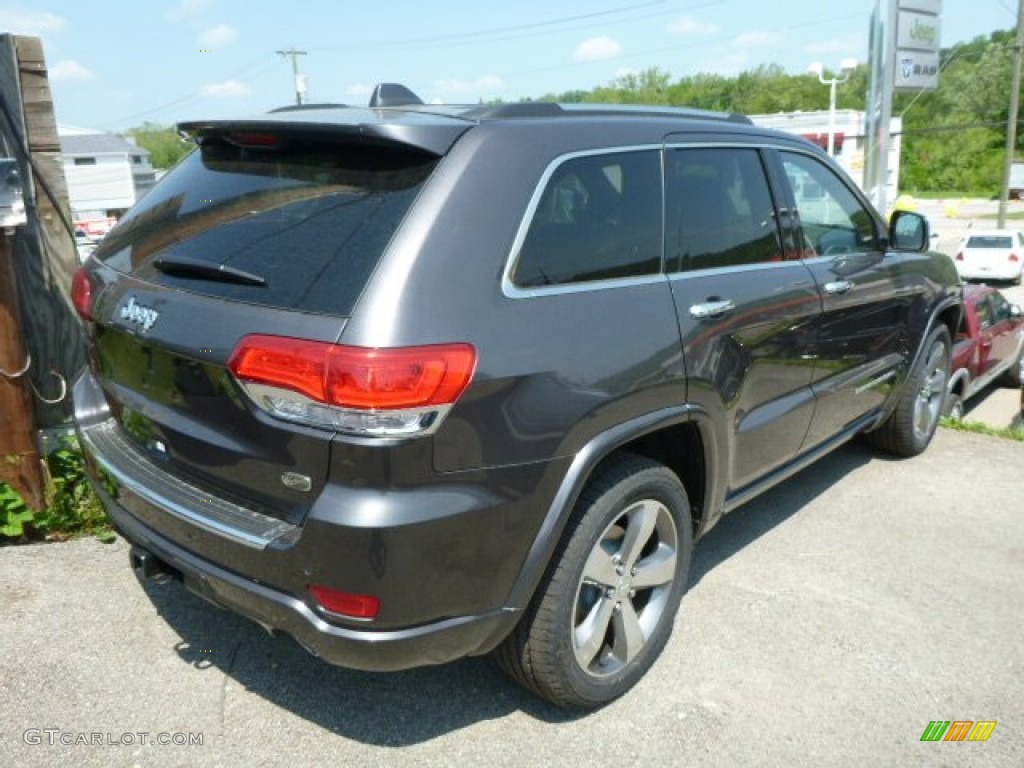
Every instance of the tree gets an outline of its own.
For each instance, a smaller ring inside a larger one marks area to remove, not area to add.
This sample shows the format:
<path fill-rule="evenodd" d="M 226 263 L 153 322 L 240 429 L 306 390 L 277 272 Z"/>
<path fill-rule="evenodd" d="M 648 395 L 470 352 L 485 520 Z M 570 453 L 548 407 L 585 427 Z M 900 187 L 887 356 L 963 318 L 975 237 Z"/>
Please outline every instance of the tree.
<path fill-rule="evenodd" d="M 1015 31 L 1001 30 L 940 51 L 942 71 L 937 91 L 895 95 L 892 114 L 903 117 L 901 177 L 903 187 L 916 192 L 951 192 L 994 195 L 1000 187 L 1007 115 L 1007 96 Z M 656 67 L 621 76 L 589 91 L 578 90 L 543 96 L 548 101 L 667 105 L 752 114 L 828 109 L 829 89 L 821 85 L 816 76 L 805 74 L 790 75 L 777 64 L 765 64 L 731 77 L 706 73 L 679 78 L 674 83 L 670 74 Z M 837 90 L 837 108 L 864 110 L 870 75 L 869 67 L 861 66 Z M 1024 131 L 1018 133 L 1018 153 L 1024 148 Z"/>
<path fill-rule="evenodd" d="M 150 152 L 150 161 L 154 168 L 163 169 L 169 168 L 175 164 L 186 154 L 191 150 L 193 145 L 181 139 L 174 127 L 147 122 L 141 126 L 130 129 L 124 134 L 134 139 L 137 145 Z"/>

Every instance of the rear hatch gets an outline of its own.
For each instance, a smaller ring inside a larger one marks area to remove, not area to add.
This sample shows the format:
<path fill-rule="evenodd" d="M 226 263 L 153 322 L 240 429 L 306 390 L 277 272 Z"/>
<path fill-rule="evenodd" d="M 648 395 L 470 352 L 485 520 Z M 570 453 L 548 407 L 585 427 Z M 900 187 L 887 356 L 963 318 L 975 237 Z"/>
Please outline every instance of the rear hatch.
<path fill-rule="evenodd" d="M 1006 272 L 1012 254 L 1016 254 L 1018 258 L 1022 255 L 1014 250 L 1014 238 L 1009 234 L 985 234 L 983 235 L 971 235 L 965 244 L 963 250 L 965 264 L 974 272 L 986 273 L 991 272 L 999 274 Z"/>
<path fill-rule="evenodd" d="M 168 174 L 107 236 L 89 264 L 94 320 L 93 370 L 107 402 L 126 439 L 162 470 L 220 497 L 292 523 L 299 523 L 325 482 L 332 432 L 280 421 L 253 407 L 227 371 L 227 362 L 242 336 L 260 333 L 335 343 L 386 246 L 439 159 L 436 150 L 370 135 L 350 125 L 332 131 L 270 120 L 265 124 L 212 123 L 195 128 L 200 146 Z M 466 128 L 451 126 L 449 144 Z"/>

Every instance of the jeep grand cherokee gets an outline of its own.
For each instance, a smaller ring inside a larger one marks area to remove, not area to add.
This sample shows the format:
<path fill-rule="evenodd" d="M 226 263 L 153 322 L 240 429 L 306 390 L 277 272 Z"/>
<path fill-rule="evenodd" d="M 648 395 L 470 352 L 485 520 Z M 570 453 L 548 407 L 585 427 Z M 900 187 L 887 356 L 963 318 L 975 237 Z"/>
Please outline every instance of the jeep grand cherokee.
<path fill-rule="evenodd" d="M 666 644 L 688 577 L 691 546 L 725 514 L 858 434 L 900 456 L 921 453 L 936 428 L 949 374 L 950 334 L 960 319 L 960 286 L 951 259 L 928 251 L 928 224 L 914 213 L 895 213 L 889 227 L 826 154 L 801 138 L 757 128 L 741 116 L 681 109 L 515 104 L 496 106 L 424 106 L 402 89 L 381 87 L 368 108 L 324 107 L 182 124 L 197 147 L 124 217 L 74 279 L 73 295 L 91 338 L 90 364 L 75 385 L 76 422 L 95 485 L 140 574 L 174 573 L 193 590 L 299 642 L 329 662 L 367 670 L 394 670 L 492 652 L 516 680 L 558 705 L 594 708 L 624 693 L 646 672 Z"/>

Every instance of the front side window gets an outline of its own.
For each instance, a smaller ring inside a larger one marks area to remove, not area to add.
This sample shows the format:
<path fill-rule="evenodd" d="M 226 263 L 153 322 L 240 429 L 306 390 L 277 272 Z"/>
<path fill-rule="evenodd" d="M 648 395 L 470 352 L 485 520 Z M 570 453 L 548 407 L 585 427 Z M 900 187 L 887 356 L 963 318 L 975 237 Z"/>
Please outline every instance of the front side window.
<path fill-rule="evenodd" d="M 692 148 L 671 150 L 666 159 L 666 251 L 672 271 L 684 271 L 775 262 L 783 258 L 774 205 L 758 150 L 744 148 Z"/>
<path fill-rule="evenodd" d="M 993 323 L 991 303 L 987 297 L 977 302 L 976 307 L 976 312 L 979 328 L 984 330 L 990 327 Z"/>
<path fill-rule="evenodd" d="M 782 162 L 794 196 L 801 226 L 805 256 L 810 257 L 878 250 L 875 227 L 871 215 L 845 183 L 830 169 L 818 160 L 803 154 L 782 152 Z"/>
<path fill-rule="evenodd" d="M 996 324 L 1011 319 L 1011 309 L 1008 300 L 1002 294 L 996 293 L 990 296 L 992 307 L 992 323 Z"/>
<path fill-rule="evenodd" d="M 643 150 L 576 157 L 565 161 L 550 175 L 537 205 L 511 274 L 515 286 L 529 288 L 652 275 L 660 273 L 662 213 L 660 159 L 657 150 Z"/>

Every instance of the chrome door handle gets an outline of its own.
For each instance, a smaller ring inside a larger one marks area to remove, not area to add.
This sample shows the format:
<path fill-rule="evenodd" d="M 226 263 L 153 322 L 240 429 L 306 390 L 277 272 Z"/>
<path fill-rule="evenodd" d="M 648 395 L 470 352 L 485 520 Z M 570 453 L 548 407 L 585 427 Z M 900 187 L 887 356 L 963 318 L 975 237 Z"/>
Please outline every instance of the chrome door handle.
<path fill-rule="evenodd" d="M 854 285 L 851 281 L 845 280 L 839 280 L 826 283 L 823 287 L 825 293 L 833 295 L 844 294 L 853 289 Z"/>
<path fill-rule="evenodd" d="M 699 319 L 718 316 L 735 309 L 735 305 L 733 301 L 729 299 L 723 300 L 714 300 L 699 304 L 692 305 L 689 310 L 692 317 Z"/>

